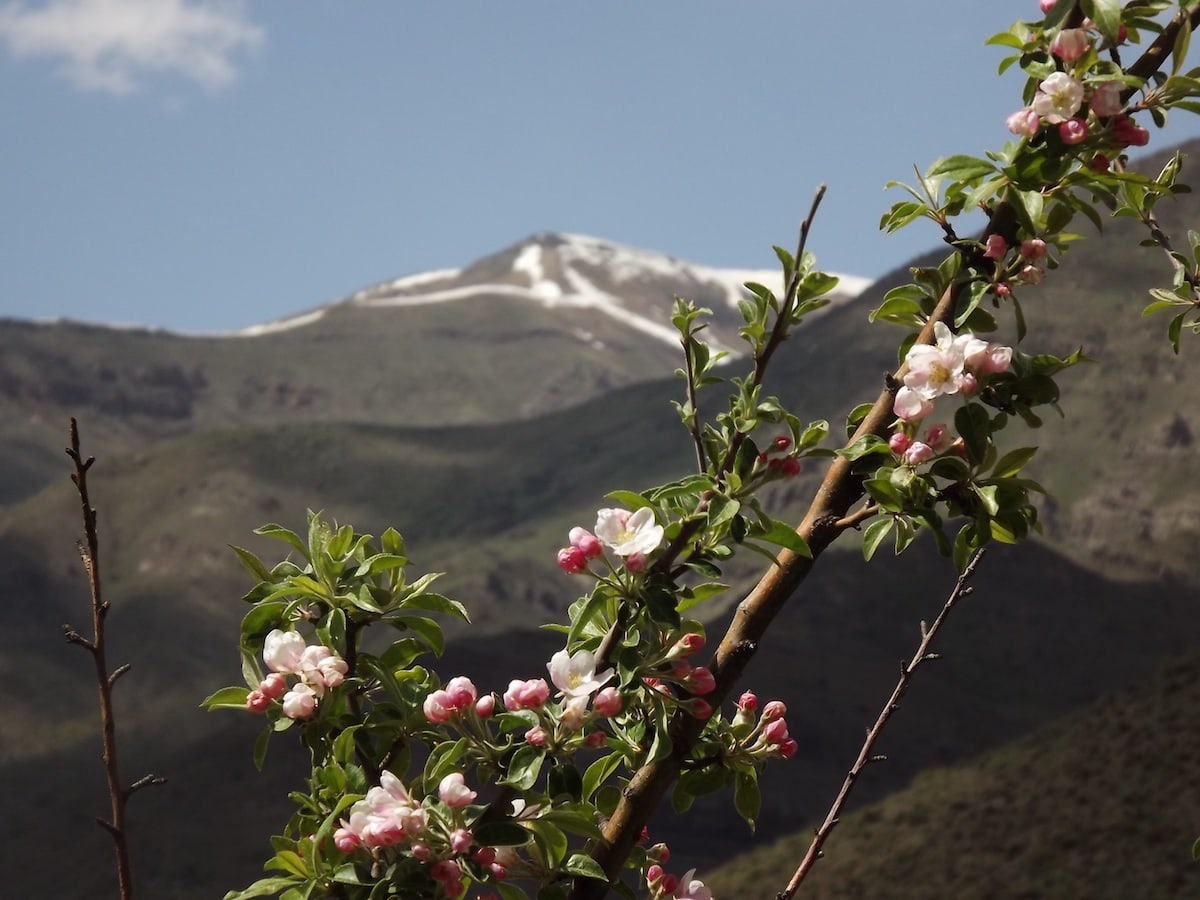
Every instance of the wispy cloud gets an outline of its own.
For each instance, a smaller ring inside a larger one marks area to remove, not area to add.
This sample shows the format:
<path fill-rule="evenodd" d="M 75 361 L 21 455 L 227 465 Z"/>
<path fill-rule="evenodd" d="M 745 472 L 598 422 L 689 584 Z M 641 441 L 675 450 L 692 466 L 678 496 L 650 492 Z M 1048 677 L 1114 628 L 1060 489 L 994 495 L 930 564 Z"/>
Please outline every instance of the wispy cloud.
<path fill-rule="evenodd" d="M 169 73 L 190 79 L 211 90 L 226 87 L 236 79 L 236 69 L 231 59 L 236 52 L 256 49 L 264 39 L 264 30 L 248 21 L 239 0 L 216 2 L 180 0 L 50 0 L 36 8 L 17 1 L 0 7 L 0 39 L 16 57 L 42 56 L 62 60 L 62 71 L 78 88 L 120 94 L 136 90 L 148 74 Z"/>

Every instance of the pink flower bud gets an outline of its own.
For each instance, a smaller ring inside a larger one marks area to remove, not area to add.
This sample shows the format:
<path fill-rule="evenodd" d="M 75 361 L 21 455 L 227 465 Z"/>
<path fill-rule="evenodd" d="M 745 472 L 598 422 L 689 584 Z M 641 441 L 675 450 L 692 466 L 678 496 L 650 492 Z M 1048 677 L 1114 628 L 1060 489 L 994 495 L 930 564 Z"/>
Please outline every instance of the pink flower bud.
<path fill-rule="evenodd" d="M 780 472 L 786 477 L 795 477 L 801 473 L 803 466 L 799 459 L 792 457 L 787 457 L 782 460 L 780 466 Z"/>
<path fill-rule="evenodd" d="M 570 530 L 568 537 L 570 545 L 582 551 L 587 558 L 595 558 L 603 553 L 603 548 L 599 539 L 591 532 L 581 527 L 577 526 Z"/>
<path fill-rule="evenodd" d="M 623 709 L 623 703 L 619 688 L 610 686 L 602 689 L 598 692 L 593 701 L 593 709 L 597 715 L 607 718 L 617 715 Z"/>
<path fill-rule="evenodd" d="M 703 721 L 709 719 L 713 713 L 713 707 L 706 701 L 699 697 L 693 697 L 686 701 L 680 702 L 680 706 L 688 711 L 695 718 Z"/>
<path fill-rule="evenodd" d="M 957 380 L 959 391 L 966 395 L 973 395 L 978 392 L 979 388 L 978 378 L 970 372 L 964 371 Z"/>
<path fill-rule="evenodd" d="M 940 449 L 941 445 L 945 442 L 947 434 L 947 428 L 943 423 L 931 424 L 926 432 L 925 441 L 929 446 L 935 449 Z"/>
<path fill-rule="evenodd" d="M 715 678 L 709 669 L 705 667 L 695 667 L 683 682 L 683 686 L 696 695 L 703 696 L 712 692 L 716 688 Z"/>
<path fill-rule="evenodd" d="M 540 726 L 535 726 L 527 731 L 524 736 L 525 742 L 535 747 L 544 747 L 547 741 L 547 732 Z"/>
<path fill-rule="evenodd" d="M 549 686 L 544 679 L 539 678 L 523 681 L 513 679 L 504 695 L 505 708 L 510 711 L 515 711 L 521 709 L 539 709 L 545 704 L 549 696 Z"/>
<path fill-rule="evenodd" d="M 424 841 L 414 841 L 410 846 L 410 850 L 414 858 L 420 861 L 428 861 L 432 854 L 431 849 Z"/>
<path fill-rule="evenodd" d="M 506 879 L 507 875 L 507 868 L 499 862 L 493 862 L 487 866 L 490 876 L 496 881 L 502 881 Z"/>
<path fill-rule="evenodd" d="M 465 676 L 458 676 L 451 679 L 444 689 L 450 700 L 450 706 L 456 709 L 462 709 L 474 703 L 477 697 L 477 691 L 471 680 Z"/>
<path fill-rule="evenodd" d="M 774 744 L 780 744 L 789 737 L 786 721 L 782 717 L 769 722 L 763 732 L 764 736 L 769 743 Z"/>
<path fill-rule="evenodd" d="M 607 734 L 601 730 L 592 731 L 585 739 L 584 744 L 588 749 L 596 749 L 605 745 L 607 738 Z"/>
<path fill-rule="evenodd" d="M 1053 9 L 1057 2 L 1057 0 L 1039 0 L 1039 8 L 1043 14 L 1048 14 Z"/>
<path fill-rule="evenodd" d="M 263 712 L 272 705 L 272 700 L 261 689 L 251 691 L 248 695 L 246 701 L 246 707 L 250 712 L 259 713 Z"/>
<path fill-rule="evenodd" d="M 452 808 L 461 808 L 469 805 L 477 796 L 476 792 L 466 788 L 464 774 L 456 772 L 445 776 L 439 784 L 439 797 L 443 803 Z"/>
<path fill-rule="evenodd" d="M 899 454 L 903 454 L 910 444 L 911 440 L 909 436 L 902 432 L 894 432 L 889 439 L 889 446 L 893 453 Z"/>
<path fill-rule="evenodd" d="M 652 864 L 646 871 L 646 876 L 647 886 L 652 889 L 656 886 L 666 873 L 662 866 L 657 864 Z"/>
<path fill-rule="evenodd" d="M 1023 266 L 1018 278 L 1024 283 L 1033 285 L 1040 284 L 1043 280 L 1045 276 L 1045 272 L 1042 268 L 1032 265 Z"/>
<path fill-rule="evenodd" d="M 738 708 L 749 712 L 753 712 L 757 709 L 758 703 L 756 695 L 749 691 L 745 691 L 739 698 L 737 702 Z"/>
<path fill-rule="evenodd" d="M 1007 298 L 1011 296 L 1011 287 L 1006 283 L 1000 283 L 995 286 L 994 291 L 996 295 L 1001 298 Z"/>
<path fill-rule="evenodd" d="M 1089 106 L 1092 112 L 1098 116 L 1106 117 L 1118 115 L 1123 107 L 1121 96 L 1122 82 L 1110 81 L 1100 85 L 1095 88 L 1089 101 Z"/>
<path fill-rule="evenodd" d="M 686 657 L 703 648 L 705 644 L 705 638 L 701 633 L 689 632 L 680 637 L 669 652 L 667 657 L 670 659 Z"/>
<path fill-rule="evenodd" d="M 1017 111 L 1008 116 L 1005 123 L 1008 130 L 1016 136 L 1030 137 L 1036 134 L 1040 127 L 1040 118 L 1035 110 L 1028 107 Z"/>
<path fill-rule="evenodd" d="M 661 882 L 662 890 L 667 894 L 674 894 L 678 885 L 678 880 L 676 876 L 672 874 L 666 874 L 662 877 Z"/>
<path fill-rule="evenodd" d="M 287 682 L 286 678 L 283 674 L 276 672 L 272 672 L 266 676 L 260 684 L 259 691 L 265 696 L 271 699 L 277 699 L 283 695 L 287 689 Z"/>
<path fill-rule="evenodd" d="M 646 567 L 646 558 L 644 554 L 640 552 L 635 552 L 625 557 L 624 563 L 627 570 L 632 573 L 639 573 L 644 571 Z"/>
<path fill-rule="evenodd" d="M 584 551 L 578 547 L 573 546 L 560 549 L 557 555 L 557 565 L 565 572 L 569 574 L 580 574 L 587 571 L 587 557 Z"/>
<path fill-rule="evenodd" d="M 469 850 L 473 842 L 473 837 L 470 831 L 464 828 L 459 828 L 454 830 L 450 837 L 450 846 L 453 852 L 460 854 L 464 853 Z"/>
<path fill-rule="evenodd" d="M 668 845 L 660 842 L 654 845 L 647 850 L 647 854 L 648 858 L 652 859 L 659 863 L 665 863 L 670 860 L 671 854 Z"/>
<path fill-rule="evenodd" d="M 360 845 L 360 839 L 354 832 L 345 827 L 340 827 L 334 831 L 333 840 L 335 847 L 340 851 L 344 853 L 350 853 Z"/>
<path fill-rule="evenodd" d="M 932 447 L 921 441 L 914 441 L 905 452 L 902 457 L 905 464 L 909 466 L 916 466 L 924 463 L 933 458 L 935 452 Z"/>
<path fill-rule="evenodd" d="M 1085 55 L 1090 48 L 1090 43 L 1086 31 L 1081 28 L 1066 28 L 1059 31 L 1052 41 L 1051 46 L 1051 52 L 1065 62 L 1073 62 Z"/>
<path fill-rule="evenodd" d="M 430 873 L 431 877 L 436 881 L 444 885 L 450 882 L 461 881 L 461 876 L 457 864 L 449 860 L 440 860 L 432 866 Z M 446 892 L 449 893 L 448 887 Z"/>
<path fill-rule="evenodd" d="M 1088 132 L 1087 124 L 1085 120 L 1078 118 L 1073 118 L 1065 121 L 1059 124 L 1059 135 L 1064 144 L 1073 145 L 1081 142 L 1086 139 Z"/>
<path fill-rule="evenodd" d="M 496 859 L 496 852 L 494 848 L 488 847 L 480 847 L 474 854 L 474 860 L 481 865 L 486 866 L 492 864 Z"/>
<path fill-rule="evenodd" d="M 762 712 L 761 717 L 765 722 L 770 722 L 783 717 L 787 712 L 787 707 L 782 701 L 774 700 L 767 703 Z"/>
<path fill-rule="evenodd" d="M 789 759 L 794 756 L 798 749 L 798 742 L 789 737 L 778 746 L 778 752 L 780 757 L 784 759 Z"/>
<path fill-rule="evenodd" d="M 1048 247 L 1044 240 L 1035 238 L 1023 241 L 1020 248 L 1020 255 L 1030 262 L 1038 262 L 1047 258 L 1048 254 Z"/>
<path fill-rule="evenodd" d="M 423 712 L 428 722 L 435 724 L 443 724 L 454 718 L 457 711 L 448 693 L 444 690 L 439 690 L 434 691 L 427 696 L 423 704 Z"/>
<path fill-rule="evenodd" d="M 1002 260 L 1007 255 L 1008 249 L 1008 244 L 1004 237 L 998 234 L 992 234 L 987 236 L 985 243 L 985 247 L 984 258 L 996 260 Z"/>
<path fill-rule="evenodd" d="M 1146 129 L 1139 127 L 1130 116 L 1122 114 L 1112 117 L 1111 124 L 1113 137 L 1122 147 L 1135 146 L 1145 146 L 1149 141 L 1149 133 Z"/>
<path fill-rule="evenodd" d="M 495 695 L 488 694 L 479 698 L 475 705 L 476 714 L 481 718 L 485 719 L 489 718 L 494 714 L 495 704 Z"/>
<path fill-rule="evenodd" d="M 283 696 L 282 707 L 283 714 L 289 718 L 296 719 L 306 718 L 312 715 L 316 708 L 317 698 L 313 689 L 307 684 L 301 683 L 296 685 Z"/>
<path fill-rule="evenodd" d="M 773 445 L 775 449 L 781 452 L 787 451 L 791 445 L 791 439 L 787 436 L 781 435 L 773 438 Z"/>

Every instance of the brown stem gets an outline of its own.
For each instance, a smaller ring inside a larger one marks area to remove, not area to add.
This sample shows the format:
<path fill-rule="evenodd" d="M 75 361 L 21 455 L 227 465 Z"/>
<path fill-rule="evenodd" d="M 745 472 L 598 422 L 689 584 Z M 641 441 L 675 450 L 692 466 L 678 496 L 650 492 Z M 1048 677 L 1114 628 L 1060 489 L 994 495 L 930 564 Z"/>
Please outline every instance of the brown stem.
<path fill-rule="evenodd" d="M 874 754 L 874 748 L 909 686 L 914 673 L 925 662 L 939 657 L 929 651 L 934 638 L 959 600 L 973 592 L 967 585 L 984 553 L 982 549 L 976 553 L 960 576 L 937 618 L 928 629 L 922 621 L 922 638 L 914 656 L 901 670 L 898 682 L 867 735 L 861 748 L 822 824 L 816 832 L 802 861 L 784 890 L 776 894 L 776 900 L 790 900 L 805 877 L 822 854 L 822 848 L 839 821 L 843 809 L 861 772 L 869 763 L 884 759 Z"/>
<path fill-rule="evenodd" d="M 130 669 L 127 663 L 109 672 L 105 648 L 105 621 L 110 606 L 102 597 L 99 561 L 99 548 L 95 509 L 91 505 L 87 483 L 87 473 L 94 462 L 94 457 L 82 458 L 77 422 L 73 417 L 70 421 L 70 446 L 65 450 L 73 462 L 75 470 L 71 477 L 80 499 L 84 529 L 84 541 L 77 543 L 90 588 L 92 613 L 93 636 L 87 639 L 69 626 L 63 625 L 64 635 L 68 642 L 86 650 L 92 657 L 98 689 L 102 731 L 102 757 L 110 800 L 111 821 L 96 820 L 113 839 L 121 900 L 132 900 L 134 893 L 126 830 L 126 807 L 129 797 L 142 788 L 165 783 L 165 779 L 155 775 L 143 776 L 127 788 L 123 788 L 119 773 L 112 691 L 117 680 Z"/>

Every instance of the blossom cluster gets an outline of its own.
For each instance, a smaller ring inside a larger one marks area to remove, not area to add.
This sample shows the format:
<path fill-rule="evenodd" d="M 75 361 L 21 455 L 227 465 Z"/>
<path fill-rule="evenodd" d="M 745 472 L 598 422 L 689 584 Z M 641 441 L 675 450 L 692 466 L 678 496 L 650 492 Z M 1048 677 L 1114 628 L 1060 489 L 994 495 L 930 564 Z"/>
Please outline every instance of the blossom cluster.
<path fill-rule="evenodd" d="M 389 771 L 383 771 L 378 786 L 371 787 L 365 797 L 350 806 L 348 817 L 341 820 L 333 836 L 335 846 L 344 853 L 352 853 L 362 846 L 371 851 L 379 848 L 400 847 L 407 855 L 429 866 L 430 875 L 448 897 L 459 897 L 463 892 L 464 878 L 503 880 L 507 875 L 512 850 L 478 845 L 468 824 L 466 811 L 477 797 L 477 792 L 467 787 L 463 773 L 453 772 L 440 779 L 436 801 L 429 796 L 422 802 L 413 797 L 398 777 Z"/>
<path fill-rule="evenodd" d="M 1095 59 L 1093 52 L 1101 46 L 1101 36 L 1091 21 L 1085 20 L 1080 27 L 1062 27 L 1044 36 L 1048 43 L 1043 49 L 1064 68 L 1041 80 L 1030 105 L 1011 114 L 1005 122 L 1010 132 L 1023 137 L 1033 137 L 1047 127 L 1052 128 L 1064 145 L 1078 145 L 1094 136 L 1097 151 L 1147 145 L 1150 133 L 1134 121 L 1124 110 L 1122 95 L 1124 84 L 1116 79 L 1103 80 L 1087 79 L 1086 67 Z M 1108 169 L 1110 161 L 1105 152 L 1097 152 L 1091 159 L 1092 166 L 1102 172 Z M 1053 0 L 1040 0 L 1044 14 L 1054 7 Z M 1117 42 L 1124 42 L 1126 30 L 1123 24 Z"/>
<path fill-rule="evenodd" d="M 696 869 L 689 870 L 682 878 L 666 873 L 662 866 L 656 863 L 650 866 L 646 872 L 646 880 L 651 900 L 703 900 L 713 900 L 712 891 L 699 879 L 694 877 Z"/>
<path fill-rule="evenodd" d="M 888 445 L 907 465 L 916 466 L 928 461 L 947 447 L 961 453 L 961 438 L 951 441 L 946 425 L 931 424 L 922 439 L 916 439 L 918 425 L 934 411 L 934 402 L 938 396 L 960 394 L 969 396 L 977 393 L 989 376 L 1004 372 L 1010 368 L 1013 352 L 1011 347 L 985 341 L 968 332 L 955 336 L 942 321 L 934 324 L 935 343 L 913 345 L 906 355 L 903 382 L 895 397 L 893 410 L 899 421 Z"/>
<path fill-rule="evenodd" d="M 664 529 L 657 521 L 653 510 L 647 506 L 632 512 L 621 508 L 606 508 L 598 511 L 594 533 L 578 526 L 571 529 L 568 536 L 570 545 L 558 551 L 557 561 L 560 568 L 572 575 L 587 572 L 591 561 L 602 557 L 606 547 L 623 560 L 624 569 L 636 573 L 645 570 L 647 557 L 655 551 L 662 542 Z"/>
<path fill-rule="evenodd" d="M 283 715 L 292 719 L 305 719 L 313 714 L 320 699 L 325 696 L 327 689 L 342 685 L 348 670 L 347 663 L 327 647 L 320 645 L 308 645 L 298 632 L 275 629 L 268 634 L 264 642 L 263 658 L 270 671 L 257 688 L 249 693 L 246 700 L 246 708 L 253 712 L 264 712 L 276 699 L 280 701 Z M 298 681 L 288 688 L 287 675 L 298 676 Z"/>

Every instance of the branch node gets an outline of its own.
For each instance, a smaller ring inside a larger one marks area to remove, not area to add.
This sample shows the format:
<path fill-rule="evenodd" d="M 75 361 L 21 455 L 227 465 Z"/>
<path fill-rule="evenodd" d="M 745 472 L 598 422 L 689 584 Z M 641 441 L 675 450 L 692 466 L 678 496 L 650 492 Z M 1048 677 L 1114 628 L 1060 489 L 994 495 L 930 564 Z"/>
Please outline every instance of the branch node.
<path fill-rule="evenodd" d="M 110 689 L 120 677 L 130 670 L 132 664 L 126 663 L 113 670 L 107 678 Z"/>
<path fill-rule="evenodd" d="M 134 782 L 126 789 L 125 794 L 127 798 L 145 787 L 158 786 L 166 784 L 167 778 L 153 774 L 148 774 L 143 776 Z"/>

